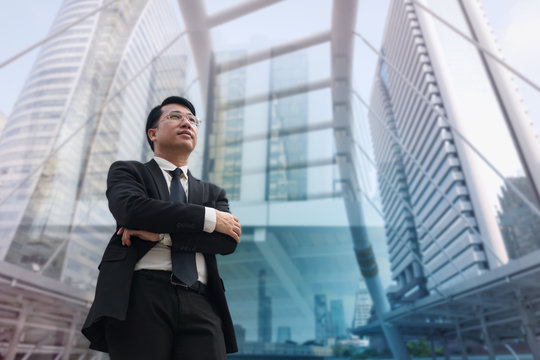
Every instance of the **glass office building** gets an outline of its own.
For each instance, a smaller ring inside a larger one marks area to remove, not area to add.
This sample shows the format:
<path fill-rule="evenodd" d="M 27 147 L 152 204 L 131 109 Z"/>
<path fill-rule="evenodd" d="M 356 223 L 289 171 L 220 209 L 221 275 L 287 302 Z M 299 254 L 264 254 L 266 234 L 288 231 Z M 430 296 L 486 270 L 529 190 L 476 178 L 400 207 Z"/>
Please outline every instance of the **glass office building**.
<path fill-rule="evenodd" d="M 2 195 L 8 198 L 1 205 L 2 259 L 87 290 L 93 288 L 97 274 L 96 265 L 115 227 L 104 197 L 106 176 L 110 163 L 117 159 L 147 160 L 149 154 L 144 133 L 145 115 L 154 104 L 169 93 L 180 93 L 186 85 L 187 53 L 185 42 L 174 40 L 182 32 L 172 4 L 165 2 L 134 1 L 124 5 L 114 4 L 64 32 L 43 47 L 20 95 L 0 140 L 0 152 L 6 160 L 2 165 Z M 101 5 L 99 1 L 66 1 L 60 10 L 51 31 L 56 31 Z"/>
<path fill-rule="evenodd" d="M 372 93 L 370 121 L 382 203 L 386 222 L 386 231 L 393 277 L 400 288 L 395 298 L 426 296 L 427 292 L 451 286 L 483 274 L 491 268 L 496 268 L 508 262 L 507 248 L 512 250 L 512 258 L 516 257 L 517 243 L 522 242 L 524 248 L 538 249 L 538 242 L 530 232 L 531 221 L 536 215 L 510 187 L 515 183 L 520 191 L 536 205 L 531 179 L 523 176 L 520 183 L 511 178 L 501 194 L 504 178 L 498 178 L 474 152 L 476 145 L 465 144 L 466 140 L 481 147 L 486 145 L 485 138 L 472 122 L 482 123 L 489 115 L 491 127 L 498 137 L 498 150 L 492 147 L 482 153 L 488 162 L 508 173 L 525 173 L 526 164 L 519 160 L 517 144 L 512 144 L 511 128 L 505 128 L 503 117 L 506 110 L 493 100 L 482 109 L 485 114 L 472 113 L 468 104 L 474 96 L 479 103 L 491 94 L 489 78 L 480 71 L 473 75 L 482 91 L 472 94 L 468 91 L 466 100 L 459 91 L 467 87 L 470 81 L 465 82 L 453 63 L 441 59 L 442 49 L 448 49 L 442 43 L 449 35 L 429 21 L 421 9 L 416 9 L 413 3 L 400 1 L 391 3 L 381 51 L 384 55 L 377 67 Z M 481 64 L 478 53 L 474 49 L 465 47 L 461 52 L 471 68 L 480 69 Z M 521 212 L 530 216 L 511 222 L 518 228 L 513 233 L 507 224 L 511 216 L 516 216 L 516 206 L 521 206 Z M 504 165 L 500 154 L 513 160 L 512 166 Z M 494 209 L 500 207 L 497 225 Z M 447 11 L 459 11 L 447 5 Z M 441 77 L 445 83 L 441 89 Z M 503 236 L 507 246 L 503 246 Z"/>

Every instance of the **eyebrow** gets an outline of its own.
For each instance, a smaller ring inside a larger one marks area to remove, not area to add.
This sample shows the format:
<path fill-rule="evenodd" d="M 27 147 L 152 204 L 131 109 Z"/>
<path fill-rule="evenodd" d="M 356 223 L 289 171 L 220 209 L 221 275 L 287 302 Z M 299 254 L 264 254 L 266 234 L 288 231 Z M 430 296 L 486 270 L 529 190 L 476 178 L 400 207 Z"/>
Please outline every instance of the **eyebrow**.
<path fill-rule="evenodd" d="M 183 114 L 193 115 L 193 113 L 191 111 L 187 112 L 183 112 L 179 110 L 172 110 L 167 113 L 168 114 L 173 113 L 175 112 Z"/>

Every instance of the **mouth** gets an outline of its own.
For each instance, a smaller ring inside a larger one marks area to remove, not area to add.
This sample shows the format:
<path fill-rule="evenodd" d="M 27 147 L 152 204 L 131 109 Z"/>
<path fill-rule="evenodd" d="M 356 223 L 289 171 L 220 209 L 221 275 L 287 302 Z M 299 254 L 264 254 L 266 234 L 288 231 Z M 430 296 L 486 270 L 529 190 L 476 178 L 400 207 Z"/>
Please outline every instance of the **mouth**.
<path fill-rule="evenodd" d="M 190 138 L 192 138 L 193 137 L 191 133 L 191 132 L 184 130 L 183 131 L 179 131 L 178 130 L 177 135 L 184 136 L 186 136 Z"/>

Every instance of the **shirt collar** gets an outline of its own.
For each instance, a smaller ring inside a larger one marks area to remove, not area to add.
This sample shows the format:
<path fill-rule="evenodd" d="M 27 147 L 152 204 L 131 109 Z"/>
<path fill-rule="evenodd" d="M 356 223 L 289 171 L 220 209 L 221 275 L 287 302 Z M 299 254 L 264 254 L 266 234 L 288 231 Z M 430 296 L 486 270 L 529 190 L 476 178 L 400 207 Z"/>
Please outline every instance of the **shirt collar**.
<path fill-rule="evenodd" d="M 154 159 L 161 169 L 165 171 L 172 171 L 174 170 L 178 167 L 166 159 L 156 156 L 154 156 Z M 180 168 L 185 176 L 187 177 L 188 166 L 186 165 L 185 165 L 180 167 Z"/>

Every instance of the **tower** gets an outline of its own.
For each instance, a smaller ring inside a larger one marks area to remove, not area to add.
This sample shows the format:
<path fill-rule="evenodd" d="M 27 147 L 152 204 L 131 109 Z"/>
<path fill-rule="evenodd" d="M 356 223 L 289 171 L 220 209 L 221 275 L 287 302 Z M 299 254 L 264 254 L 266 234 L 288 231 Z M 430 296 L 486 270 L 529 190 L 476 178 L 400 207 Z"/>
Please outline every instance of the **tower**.
<path fill-rule="evenodd" d="M 266 295 L 266 272 L 263 268 L 259 271 L 258 284 L 258 341 L 267 343 L 271 342 L 272 323 L 271 298 Z"/>

